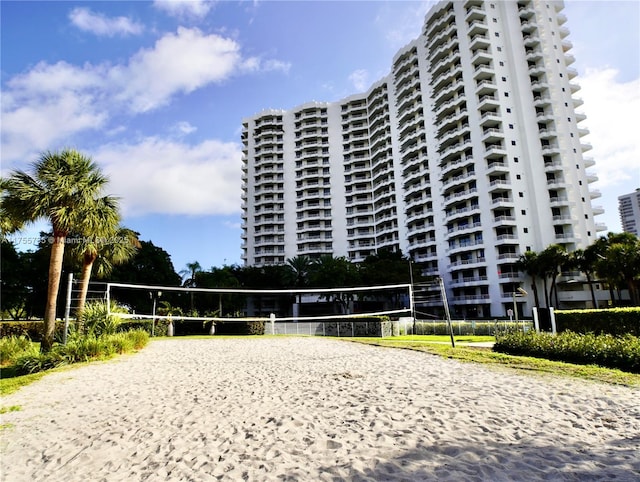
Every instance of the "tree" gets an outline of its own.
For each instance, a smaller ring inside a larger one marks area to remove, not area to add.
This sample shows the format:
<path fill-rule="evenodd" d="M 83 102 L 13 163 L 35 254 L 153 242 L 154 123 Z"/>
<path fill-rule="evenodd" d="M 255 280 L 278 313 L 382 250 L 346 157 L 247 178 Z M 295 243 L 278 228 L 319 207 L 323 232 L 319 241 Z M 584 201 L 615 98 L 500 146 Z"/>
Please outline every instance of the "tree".
<path fill-rule="evenodd" d="M 75 258 L 82 262 L 80 281 L 80 290 L 77 309 L 77 316 L 80 317 L 85 305 L 88 289 L 94 266 L 96 267 L 97 277 L 102 278 L 110 274 L 114 266 L 124 263 L 132 257 L 140 246 L 137 233 L 125 227 L 112 225 L 118 220 L 110 217 L 118 213 L 104 213 L 105 220 L 103 229 L 99 236 L 78 236 L 77 242 L 72 245 L 72 252 Z"/>
<path fill-rule="evenodd" d="M 598 306 L 593 285 L 593 276 L 595 272 L 597 260 L 598 260 L 597 245 L 593 244 L 583 250 L 581 249 L 577 249 L 570 254 L 570 264 L 578 269 L 585 275 L 590 291 L 593 309 L 598 307 Z"/>
<path fill-rule="evenodd" d="M 549 306 L 549 300 L 555 296 L 555 305 L 558 306 L 559 304 L 557 289 L 557 278 L 560 273 L 562 268 L 567 264 L 568 258 L 567 252 L 563 246 L 558 244 L 551 244 L 539 254 L 540 268 L 545 277 L 545 291 L 546 289 L 546 279 L 547 277 L 551 279 L 551 285 L 549 289 L 548 296 L 545 294 L 547 301 L 547 306 Z"/>
<path fill-rule="evenodd" d="M 45 152 L 33 166 L 33 175 L 18 170 L 13 172 L 11 176 L 1 181 L 2 203 L 2 214 L 8 218 L 14 226 L 20 226 L 42 219 L 48 219 L 52 225 L 53 235 L 49 267 L 47 297 L 44 316 L 44 330 L 41 349 L 44 353 L 50 351 L 53 345 L 56 315 L 56 303 L 62 271 L 62 266 L 67 235 L 75 229 L 85 233 L 99 232 L 101 219 L 92 215 L 96 209 L 100 194 L 108 181 L 99 168 L 91 159 L 72 149 L 67 149 L 60 152 Z"/>
<path fill-rule="evenodd" d="M 537 282 L 539 276 L 545 276 L 541 269 L 541 265 L 538 254 L 532 251 L 527 251 L 522 255 L 521 255 L 516 263 L 516 268 L 531 277 L 531 287 L 533 291 L 535 306 L 540 308 L 540 303 Z"/>
<path fill-rule="evenodd" d="M 197 279 L 196 274 L 202 271 L 200 263 L 197 261 L 193 261 L 195 262 L 187 263 L 187 269 L 180 272 L 183 277 L 190 276 L 183 281 L 183 287 L 197 287 Z M 190 311 L 193 312 L 194 310 L 194 295 L 192 291 L 190 294 Z"/>
<path fill-rule="evenodd" d="M 359 285 L 359 274 L 356 266 L 349 262 L 348 258 L 342 257 L 334 257 L 330 255 L 324 255 L 313 260 L 313 268 L 310 275 L 310 286 L 327 288 L 340 287 L 352 287 Z M 344 313 L 346 313 L 348 304 L 354 297 L 352 293 L 336 293 L 332 295 L 325 295 L 328 301 L 332 299 L 340 305 Z"/>
<path fill-rule="evenodd" d="M 287 259 L 286 266 L 288 268 L 289 274 L 291 284 L 296 288 L 300 288 L 308 285 L 309 279 L 309 273 L 311 269 L 312 263 L 309 257 L 305 256 L 296 256 L 296 257 Z M 302 295 L 301 292 L 298 296 L 298 303 L 302 303 Z"/>
<path fill-rule="evenodd" d="M 184 277 L 189 276 L 188 278 L 184 279 L 183 284 L 184 287 L 196 287 L 196 274 L 202 271 L 200 263 L 196 261 L 186 264 L 187 269 L 180 271 L 180 275 Z"/>
<path fill-rule="evenodd" d="M 110 279 L 115 282 L 149 285 L 168 286 L 177 287 L 181 286 L 181 276 L 175 272 L 170 255 L 163 249 L 154 245 L 151 241 L 140 241 L 140 247 L 128 261 L 113 267 Z M 128 305 L 132 311 L 147 313 L 151 312 L 153 302 L 147 291 L 138 290 L 118 289 L 115 297 L 120 303 Z M 180 296 L 166 294 L 162 297 L 167 297 L 171 303 L 176 303 Z"/>
<path fill-rule="evenodd" d="M 640 280 L 640 239 L 630 233 L 609 233 L 607 239 L 607 247 L 605 253 L 607 267 L 607 271 L 618 289 L 627 288 L 629 292 L 631 303 L 634 305 L 640 305 L 640 295 L 638 287 Z"/>
<path fill-rule="evenodd" d="M 28 287 L 26 284 L 25 273 L 24 258 L 16 249 L 13 243 L 2 238 L 0 245 L 2 268 L 2 275 L 0 281 L 0 319 L 3 319 L 4 315 L 8 314 L 12 320 L 17 320 L 26 316 L 26 306 L 28 294 Z"/>

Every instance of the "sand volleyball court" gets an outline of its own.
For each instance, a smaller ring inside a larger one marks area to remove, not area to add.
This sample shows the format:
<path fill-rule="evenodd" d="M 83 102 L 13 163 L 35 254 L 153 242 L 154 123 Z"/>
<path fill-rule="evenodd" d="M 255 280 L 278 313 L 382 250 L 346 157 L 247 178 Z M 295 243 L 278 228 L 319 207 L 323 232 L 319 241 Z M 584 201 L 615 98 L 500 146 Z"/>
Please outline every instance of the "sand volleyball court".
<path fill-rule="evenodd" d="M 559 378 L 524 375 L 441 359 L 424 353 L 368 346 L 325 338 L 213 338 L 207 339 L 175 339 L 154 341 L 140 353 L 52 374 L 2 399 L 2 407 L 18 405 L 22 410 L 3 413 L 0 449 L 3 482 L 181 481 L 513 481 L 562 480 L 640 481 L 640 390 Z"/>

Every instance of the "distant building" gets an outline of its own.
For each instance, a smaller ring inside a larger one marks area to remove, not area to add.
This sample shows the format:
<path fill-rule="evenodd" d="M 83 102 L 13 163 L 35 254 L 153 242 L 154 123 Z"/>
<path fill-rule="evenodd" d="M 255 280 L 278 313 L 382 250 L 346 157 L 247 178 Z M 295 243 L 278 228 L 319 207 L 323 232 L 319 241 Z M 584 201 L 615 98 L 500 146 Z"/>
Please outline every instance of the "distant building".
<path fill-rule="evenodd" d="M 640 188 L 635 190 L 635 192 L 618 197 L 620 219 L 623 231 L 630 233 L 640 237 Z"/>
<path fill-rule="evenodd" d="M 598 178 L 587 170 L 596 162 L 583 154 L 592 148 L 581 140 L 589 131 L 579 125 L 586 117 L 575 110 L 581 105 L 567 26 L 562 1 L 467 1 L 441 1 L 428 12 L 420 35 L 394 55 L 391 72 L 364 92 L 332 103 L 309 102 L 291 110 L 269 110 L 243 120 L 242 256 L 246 266 L 282 264 L 294 256 L 344 256 L 356 263 L 384 248 L 403 252 L 426 274 L 442 277 L 455 315 L 473 317 L 504 316 L 513 306 L 514 294 L 520 286 L 531 291 L 515 264 L 526 250 L 539 252 L 555 242 L 570 251 L 589 246 L 606 227 L 594 220 L 603 210 L 591 205 L 600 193 L 588 187 Z M 568 275 L 560 299 L 565 307 L 584 307 L 590 298 L 574 275 Z M 519 310 L 530 315 L 534 297 L 517 298 Z"/>

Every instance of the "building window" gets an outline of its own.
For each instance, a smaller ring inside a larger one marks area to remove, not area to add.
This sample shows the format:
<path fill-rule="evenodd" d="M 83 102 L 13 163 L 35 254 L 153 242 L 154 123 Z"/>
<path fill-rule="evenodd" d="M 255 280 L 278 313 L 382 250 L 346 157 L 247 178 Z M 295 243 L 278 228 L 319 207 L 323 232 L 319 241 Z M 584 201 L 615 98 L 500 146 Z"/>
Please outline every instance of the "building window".
<path fill-rule="evenodd" d="M 518 194 L 520 198 L 523 198 L 524 196 L 523 192 L 519 192 Z"/>
<path fill-rule="evenodd" d="M 514 140 L 512 140 L 511 143 L 512 146 L 515 146 L 516 145 L 516 141 Z"/>
<path fill-rule="evenodd" d="M 521 210 L 521 214 L 524 216 L 526 216 L 526 210 Z"/>
<path fill-rule="evenodd" d="M 519 174 L 517 174 L 516 177 L 517 180 L 520 180 L 521 179 L 521 175 Z"/>
<path fill-rule="evenodd" d="M 509 129 L 514 129 L 514 125 L 513 124 L 509 124 Z"/>
<path fill-rule="evenodd" d="M 518 157 L 514 157 L 514 162 L 517 163 L 519 162 L 519 158 Z"/>
<path fill-rule="evenodd" d="M 511 108 L 507 108 L 506 111 L 507 113 L 511 113 Z"/>
<path fill-rule="evenodd" d="M 523 231 L 526 235 L 528 233 L 528 229 L 526 226 L 523 230 Z"/>
<path fill-rule="evenodd" d="M 499 61 L 499 65 L 502 66 L 504 66 L 504 62 L 503 61 Z"/>

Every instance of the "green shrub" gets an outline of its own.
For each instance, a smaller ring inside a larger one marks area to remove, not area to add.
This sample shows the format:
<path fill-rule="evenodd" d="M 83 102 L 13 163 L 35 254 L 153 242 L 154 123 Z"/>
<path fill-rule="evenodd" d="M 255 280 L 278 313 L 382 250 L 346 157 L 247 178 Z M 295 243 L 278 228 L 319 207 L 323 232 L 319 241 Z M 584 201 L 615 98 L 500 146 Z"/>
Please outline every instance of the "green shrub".
<path fill-rule="evenodd" d="M 51 351 L 43 354 L 38 352 L 28 353 L 18 357 L 13 366 L 17 369 L 19 374 L 27 374 L 54 368 L 62 365 L 89 361 L 99 359 L 105 359 L 117 354 L 127 353 L 144 347 L 148 341 L 149 335 L 145 331 L 137 330 L 124 333 L 119 333 L 111 335 L 103 335 L 98 337 L 91 335 L 81 336 L 77 334 L 70 338 L 66 345 L 55 345 Z"/>
<path fill-rule="evenodd" d="M 640 373 L 640 338 L 630 335 L 626 335 L 618 337 L 608 334 L 598 335 L 592 333 L 584 334 L 579 334 L 567 331 L 557 334 L 529 332 L 525 334 L 518 332 L 501 334 L 497 335 L 494 351 L 515 355 L 537 357 L 577 364 L 593 364 L 605 367 L 618 369 L 635 373 Z"/>
<path fill-rule="evenodd" d="M 229 322 L 216 322 L 216 334 L 225 335 L 264 335 L 265 329 L 265 321 L 251 321 L 235 322 L 231 318 Z"/>
<path fill-rule="evenodd" d="M 19 356 L 27 354 L 35 354 L 38 350 L 37 345 L 32 342 L 27 336 L 22 335 L 20 336 L 13 336 L 5 337 L 0 339 L 0 365 L 4 365 L 15 362 Z"/>
<path fill-rule="evenodd" d="M 580 310 L 555 310 L 556 323 L 558 331 L 572 331 L 578 333 L 589 333 L 619 335 L 630 334 L 634 336 L 640 336 L 640 307 L 633 307 L 629 308 L 598 309 Z"/>
<path fill-rule="evenodd" d="M 122 320 L 116 313 L 126 313 L 129 311 L 124 307 L 119 305 L 114 301 L 110 301 L 110 310 L 107 310 L 107 305 L 106 301 L 94 301 L 86 304 L 79 319 L 80 329 L 83 333 L 98 337 L 104 334 L 115 334 L 118 330 L 120 324 Z"/>
<path fill-rule="evenodd" d="M 41 342 L 44 327 L 44 323 L 41 321 L 22 321 L 0 322 L 0 338 L 10 337 L 11 336 L 25 336 L 35 342 Z M 62 333 L 64 329 L 64 321 L 57 321 L 55 327 L 55 336 L 59 337 Z"/>
<path fill-rule="evenodd" d="M 506 320 L 496 320 L 489 321 L 480 321 L 452 320 L 452 327 L 455 335 L 463 336 L 472 335 L 494 335 L 500 332 L 522 330 L 522 321 L 518 322 Z M 415 324 L 416 335 L 450 335 L 447 321 L 433 320 L 435 321 L 417 321 Z M 532 329 L 533 324 L 530 320 L 526 320 L 525 325 L 528 329 Z M 412 328 L 408 328 L 410 332 Z"/>
<path fill-rule="evenodd" d="M 65 356 L 57 350 L 53 350 L 47 353 L 43 353 L 37 352 L 33 354 L 28 354 L 20 356 L 16 361 L 14 365 L 19 374 L 29 374 L 52 369 L 67 363 L 67 360 Z"/>

